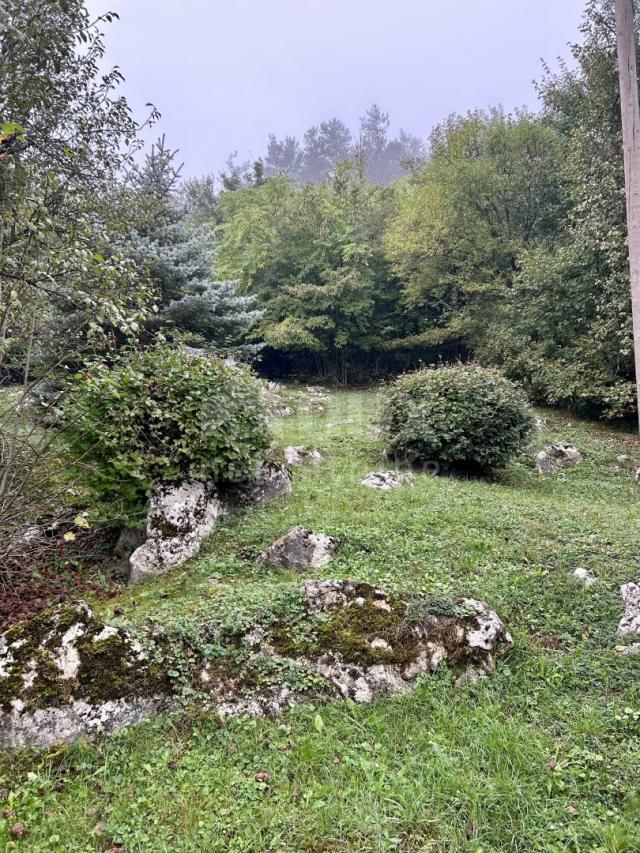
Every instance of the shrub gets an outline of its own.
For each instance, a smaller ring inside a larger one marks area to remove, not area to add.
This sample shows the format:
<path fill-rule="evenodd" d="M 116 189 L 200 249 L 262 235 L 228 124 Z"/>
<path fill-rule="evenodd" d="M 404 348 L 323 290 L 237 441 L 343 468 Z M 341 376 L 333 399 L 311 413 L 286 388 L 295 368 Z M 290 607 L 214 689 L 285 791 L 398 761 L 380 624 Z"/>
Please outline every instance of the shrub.
<path fill-rule="evenodd" d="M 76 463 L 82 470 L 82 481 L 89 489 L 102 512 L 128 520 L 143 509 L 154 481 L 180 482 L 186 479 L 200 479 L 222 484 L 250 478 L 263 451 L 269 444 L 266 414 L 261 400 L 259 383 L 248 369 L 209 355 L 195 356 L 164 346 L 156 346 L 144 351 L 135 351 L 121 358 L 111 367 L 99 366 L 74 378 L 63 414 L 64 433 Z"/>
<path fill-rule="evenodd" d="M 456 364 L 423 370 L 399 377 L 387 390 L 381 421 L 389 452 L 398 457 L 402 456 L 413 463 L 436 462 L 440 464 L 488 471 L 502 466 L 524 446 L 533 426 L 532 415 L 517 387 L 496 370 L 482 368 L 474 365 Z"/>

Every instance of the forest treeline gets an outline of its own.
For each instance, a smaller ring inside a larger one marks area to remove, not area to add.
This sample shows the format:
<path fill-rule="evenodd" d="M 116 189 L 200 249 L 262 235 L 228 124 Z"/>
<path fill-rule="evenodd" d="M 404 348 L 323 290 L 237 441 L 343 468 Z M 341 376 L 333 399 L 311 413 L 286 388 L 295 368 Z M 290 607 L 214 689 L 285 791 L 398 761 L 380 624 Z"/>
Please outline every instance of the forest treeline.
<path fill-rule="evenodd" d="M 525 386 L 534 400 L 608 418 L 630 417 L 635 407 L 632 334 L 625 234 L 625 205 L 612 0 L 588 0 L 574 61 L 555 72 L 545 69 L 539 85 L 540 110 L 508 113 L 501 108 L 451 116 L 434 129 L 426 144 L 406 133 L 390 138 L 388 116 L 375 105 L 364 116 L 357 138 L 336 118 L 308 130 L 303 139 L 270 137 L 263 159 L 241 166 L 232 158 L 220 178 L 181 179 L 177 154 L 162 139 L 140 162 L 140 126 L 117 91 L 120 71 L 101 76 L 104 18 L 92 25 L 81 0 L 60 4 L 31 0 L 7 3 L 1 36 L 3 67 L 0 77 L 3 240 L 0 301 L 0 368 L 5 384 L 57 373 L 129 344 L 145 346 L 158 337 L 254 359 L 259 370 L 270 376 L 324 376 L 344 383 L 359 383 L 429 363 L 471 358 L 497 367 Z"/>
<path fill-rule="evenodd" d="M 214 197 L 205 195 L 206 181 L 188 181 L 185 194 L 195 216 L 215 222 L 214 265 L 220 277 L 239 281 L 242 292 L 253 295 L 262 314 L 252 336 L 264 344 L 260 360 L 266 373 L 316 373 L 354 382 L 428 362 L 470 357 L 502 367 L 509 376 L 525 384 L 536 401 L 612 418 L 629 416 L 635 407 L 632 335 L 625 230 L 625 205 L 613 12 L 609 0 L 593 0 L 587 4 L 580 43 L 573 47 L 574 62 L 553 73 L 546 67 L 539 85 L 540 111 L 507 113 L 500 108 L 452 116 L 435 128 L 423 153 L 416 140 L 403 162 L 409 173 L 397 180 L 371 179 L 379 163 L 372 151 L 398 150 L 400 141 L 388 139 L 384 114 L 374 108 L 367 113 L 365 140 L 353 158 L 326 167 L 324 180 L 304 180 L 299 168 L 309 147 L 271 139 L 268 156 Z M 320 136 L 317 127 L 304 137 L 314 142 Z M 292 157 L 276 168 L 285 148 Z"/>

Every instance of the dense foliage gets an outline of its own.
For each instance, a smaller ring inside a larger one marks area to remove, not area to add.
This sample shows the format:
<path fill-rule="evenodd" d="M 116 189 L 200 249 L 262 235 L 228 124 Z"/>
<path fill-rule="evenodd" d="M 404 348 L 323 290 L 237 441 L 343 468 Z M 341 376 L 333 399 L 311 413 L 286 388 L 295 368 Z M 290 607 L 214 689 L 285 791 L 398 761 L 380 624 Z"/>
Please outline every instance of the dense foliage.
<path fill-rule="evenodd" d="M 156 346 L 120 357 L 112 367 L 101 365 L 77 377 L 64 409 L 65 437 L 82 473 L 82 481 L 101 507 L 108 507 L 108 518 L 135 519 L 141 514 L 154 481 L 179 482 L 186 479 L 202 479 L 216 483 L 237 482 L 251 477 L 261 453 L 269 444 L 266 417 L 260 398 L 260 385 L 247 368 L 210 356 L 193 356 L 167 346 Z"/>
<path fill-rule="evenodd" d="M 410 320 L 396 309 L 400 287 L 385 257 L 381 238 L 394 204 L 392 191 L 367 182 L 358 167 L 347 164 L 339 168 L 331 181 L 322 185 L 299 185 L 284 176 L 270 179 L 258 187 L 244 188 L 224 194 L 219 202 L 224 220 L 219 229 L 217 269 L 224 277 L 239 278 L 245 290 L 255 295 L 265 314 L 257 330 L 266 345 L 264 364 L 272 370 L 282 364 L 312 373 L 325 373 L 344 380 L 351 378 L 360 370 L 372 375 L 375 359 L 389 360 L 383 353 L 385 341 L 403 334 Z"/>
<path fill-rule="evenodd" d="M 419 371 L 399 377 L 386 391 L 381 421 L 388 452 L 413 464 L 430 463 L 441 466 L 458 466 L 486 471 L 500 468 L 525 447 L 533 425 L 532 416 L 520 391 L 497 371 L 473 365 L 454 364 Z"/>
<path fill-rule="evenodd" d="M 46 383 L 55 385 L 63 368 L 111 348 L 115 339 L 134 339 L 153 296 L 149 283 L 122 252 L 117 251 L 115 238 L 127 224 L 129 209 L 118 204 L 119 178 L 137 147 L 138 124 L 117 89 L 122 77 L 117 68 L 105 73 L 101 66 L 104 54 L 103 26 L 114 16 L 108 14 L 94 21 L 81 0 L 54 3 L 43 0 L 5 0 L 0 5 L 0 382 L 21 385 L 3 398 L 0 405 L 0 565 L 12 539 L 12 531 L 60 507 L 60 494 L 50 483 L 49 471 L 62 465 L 54 428 L 41 432 L 29 419 L 32 408 L 29 404 Z M 57 405 L 57 398 L 49 397 L 48 408 Z"/>

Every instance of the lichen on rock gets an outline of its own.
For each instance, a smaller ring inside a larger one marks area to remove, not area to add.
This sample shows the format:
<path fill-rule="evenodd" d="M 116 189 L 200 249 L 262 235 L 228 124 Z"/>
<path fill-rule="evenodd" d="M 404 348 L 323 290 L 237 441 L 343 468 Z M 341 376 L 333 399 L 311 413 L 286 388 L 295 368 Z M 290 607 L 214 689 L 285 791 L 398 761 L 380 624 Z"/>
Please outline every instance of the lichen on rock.
<path fill-rule="evenodd" d="M 302 467 L 306 465 L 315 465 L 321 463 L 325 457 L 316 449 L 309 449 L 302 446 L 286 446 L 283 451 L 284 458 L 287 464 L 294 467 Z"/>
<path fill-rule="evenodd" d="M 360 480 L 360 485 L 377 490 L 386 491 L 402 487 L 404 485 L 412 485 L 414 481 L 414 476 L 410 473 L 403 473 L 396 471 L 382 471 L 368 473 L 364 478 Z"/>
<path fill-rule="evenodd" d="M 132 552 L 129 559 L 130 569 L 130 582 L 135 583 L 140 582 L 151 576 L 164 573 L 173 566 L 177 566 L 196 555 L 204 538 L 212 532 L 218 517 L 226 511 L 223 503 L 206 483 L 196 481 L 173 485 L 160 485 L 151 497 L 146 526 L 147 540 Z"/>
<path fill-rule="evenodd" d="M 558 442 L 548 446 L 537 454 L 536 461 L 536 468 L 543 474 L 551 474 L 557 472 L 558 470 L 578 464 L 583 461 L 582 454 L 573 446 L 563 442 Z"/>

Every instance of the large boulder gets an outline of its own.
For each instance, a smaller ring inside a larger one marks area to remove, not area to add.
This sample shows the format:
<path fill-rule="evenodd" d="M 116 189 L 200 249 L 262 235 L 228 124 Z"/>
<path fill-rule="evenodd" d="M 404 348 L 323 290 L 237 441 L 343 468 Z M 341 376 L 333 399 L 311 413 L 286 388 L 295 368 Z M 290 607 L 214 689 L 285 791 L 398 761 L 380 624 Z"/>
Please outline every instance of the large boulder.
<path fill-rule="evenodd" d="M 404 693 L 411 689 L 420 675 L 435 672 L 441 662 L 446 661 L 460 673 L 478 680 L 493 671 L 496 658 L 504 654 L 513 642 L 502 621 L 484 602 L 463 598 L 455 602 L 432 599 L 406 599 L 390 595 L 371 585 L 348 580 L 310 580 L 303 587 L 307 618 L 303 635 L 280 626 L 265 635 L 260 644 L 261 649 L 280 650 L 304 663 L 324 679 L 333 695 L 367 703 L 377 696 Z"/>
<path fill-rule="evenodd" d="M 204 539 L 211 534 L 219 517 L 237 506 L 246 506 L 278 498 L 290 494 L 292 485 L 291 473 L 285 465 L 275 462 L 264 462 L 252 480 L 228 487 L 223 494 L 217 492 L 208 484 L 196 481 L 176 485 L 160 484 L 151 498 L 142 544 L 139 544 L 139 534 L 126 528 L 116 547 L 117 555 L 124 559 L 128 556 L 129 577 L 130 583 L 138 583 L 180 565 L 197 554 Z"/>
<path fill-rule="evenodd" d="M 165 572 L 171 567 L 180 565 L 197 554 L 204 538 L 211 533 L 219 516 L 225 512 L 225 504 L 202 482 L 189 482 L 176 486 L 161 485 L 151 497 L 146 526 L 147 540 L 134 550 L 129 559 L 130 569 L 130 582 L 135 583 Z"/>
<path fill-rule="evenodd" d="M 315 533 L 301 526 L 297 526 L 271 544 L 261 555 L 261 561 L 268 565 L 294 569 L 300 571 L 320 568 L 329 563 L 339 546 L 337 538 L 321 533 Z"/>
<path fill-rule="evenodd" d="M 82 735 L 109 733 L 147 717 L 165 704 L 168 688 L 166 675 L 150 661 L 139 643 L 125 631 L 102 623 L 94 617 L 88 604 L 66 605 L 45 613 L 27 623 L 15 625 L 0 637 L 0 747 L 48 746 L 62 740 L 70 741 Z"/>
<path fill-rule="evenodd" d="M 640 579 L 635 582 L 630 582 L 621 586 L 620 591 L 624 605 L 624 613 L 619 622 L 617 632 L 620 636 L 640 634 Z"/>
<path fill-rule="evenodd" d="M 563 442 L 557 442 L 547 447 L 538 453 L 536 459 L 536 468 L 543 474 L 549 474 L 556 473 L 558 470 L 575 465 L 582 462 L 583 458 L 580 452 L 573 446 Z"/>

